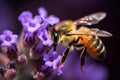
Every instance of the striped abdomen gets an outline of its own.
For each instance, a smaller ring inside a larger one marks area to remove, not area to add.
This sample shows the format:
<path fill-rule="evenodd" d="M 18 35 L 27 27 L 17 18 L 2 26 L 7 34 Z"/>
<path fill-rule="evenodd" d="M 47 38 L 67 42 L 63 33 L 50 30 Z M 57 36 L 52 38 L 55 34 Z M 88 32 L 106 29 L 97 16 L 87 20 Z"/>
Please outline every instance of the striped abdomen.
<path fill-rule="evenodd" d="M 106 53 L 105 47 L 101 40 L 96 36 L 86 36 L 88 37 L 84 36 L 83 41 L 84 43 L 82 44 L 86 45 L 87 51 L 93 58 L 98 59 L 103 59 L 105 57 L 105 53 Z"/>

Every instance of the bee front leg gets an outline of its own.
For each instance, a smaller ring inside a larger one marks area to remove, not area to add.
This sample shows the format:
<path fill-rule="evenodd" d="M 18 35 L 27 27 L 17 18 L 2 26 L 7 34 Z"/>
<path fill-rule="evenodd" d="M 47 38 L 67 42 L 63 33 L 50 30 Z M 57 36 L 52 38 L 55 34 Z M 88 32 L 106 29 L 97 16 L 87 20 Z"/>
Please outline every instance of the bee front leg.
<path fill-rule="evenodd" d="M 56 51 L 57 43 L 54 43 L 53 46 L 54 47 L 53 50 Z"/>
<path fill-rule="evenodd" d="M 61 65 L 62 64 L 65 62 L 69 52 L 70 47 L 69 49 L 69 47 L 67 48 L 66 49 L 63 54 L 61 61 Z"/>
<path fill-rule="evenodd" d="M 70 48 L 68 46 L 68 49 L 67 47 L 63 53 L 62 60 L 61 58 L 60 65 L 58 67 L 59 70 L 61 67 L 65 62 L 69 52 Z"/>
<path fill-rule="evenodd" d="M 84 64 L 85 66 L 86 59 L 85 58 L 86 54 L 85 50 L 86 48 L 85 47 L 81 47 L 82 51 L 80 55 L 80 68 L 83 73 L 85 73 L 83 69 Z"/>

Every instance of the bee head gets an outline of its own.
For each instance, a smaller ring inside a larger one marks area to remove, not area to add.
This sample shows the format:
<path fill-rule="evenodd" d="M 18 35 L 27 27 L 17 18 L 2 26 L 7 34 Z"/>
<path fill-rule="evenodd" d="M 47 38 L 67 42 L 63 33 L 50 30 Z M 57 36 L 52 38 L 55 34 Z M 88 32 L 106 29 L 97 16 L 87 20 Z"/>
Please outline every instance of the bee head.
<path fill-rule="evenodd" d="M 47 29 L 50 37 L 56 45 L 57 44 L 58 44 L 60 37 L 60 36 L 59 32 L 55 30 L 55 27 L 48 27 Z"/>
<path fill-rule="evenodd" d="M 48 29 L 48 31 L 50 38 L 53 40 L 54 44 L 53 42 L 54 51 L 56 51 L 56 48 L 60 40 L 60 34 L 53 28 L 55 27 L 52 27 Z"/>

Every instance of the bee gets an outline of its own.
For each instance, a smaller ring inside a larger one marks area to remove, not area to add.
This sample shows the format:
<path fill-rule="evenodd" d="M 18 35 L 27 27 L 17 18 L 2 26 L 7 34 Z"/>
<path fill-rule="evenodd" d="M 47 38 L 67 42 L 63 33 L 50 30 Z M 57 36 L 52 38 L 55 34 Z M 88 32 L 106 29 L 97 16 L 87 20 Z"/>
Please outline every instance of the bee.
<path fill-rule="evenodd" d="M 81 72 L 82 70 L 83 72 L 82 68 L 85 63 L 86 59 L 85 58 L 86 54 L 85 49 L 89 55 L 95 59 L 104 59 L 106 52 L 106 51 L 105 47 L 103 43 L 99 37 L 111 37 L 112 35 L 112 34 L 106 31 L 98 29 L 99 28 L 89 28 L 84 26 L 96 24 L 98 23 L 106 17 L 106 13 L 104 12 L 98 12 L 96 13 L 95 13 L 85 16 L 84 17 L 74 21 L 70 20 L 61 21 L 61 22 L 55 25 L 55 27 L 54 27 L 48 31 L 50 38 L 54 41 L 53 45 L 54 49 L 55 52 L 56 50 L 56 48 L 59 43 L 61 43 L 66 46 L 67 46 L 67 47 L 63 53 L 62 59 L 61 59 L 59 67 L 65 63 L 67 57 L 69 52 L 75 48 L 78 50 L 81 50 L 80 59 Z"/>

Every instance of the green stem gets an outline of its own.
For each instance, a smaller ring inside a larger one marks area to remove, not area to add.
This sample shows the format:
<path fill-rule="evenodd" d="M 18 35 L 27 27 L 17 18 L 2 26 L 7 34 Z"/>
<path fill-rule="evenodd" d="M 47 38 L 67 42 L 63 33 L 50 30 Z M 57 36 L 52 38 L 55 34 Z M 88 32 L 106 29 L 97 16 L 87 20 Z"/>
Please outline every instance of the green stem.
<path fill-rule="evenodd" d="M 21 53 L 24 53 L 26 56 L 28 61 L 26 65 L 23 67 L 19 66 L 17 70 L 17 75 L 15 79 L 13 80 L 22 80 L 30 77 L 31 76 L 30 72 L 31 66 L 30 68 L 30 63 L 29 50 L 24 48 L 25 49 L 21 49 Z"/>

